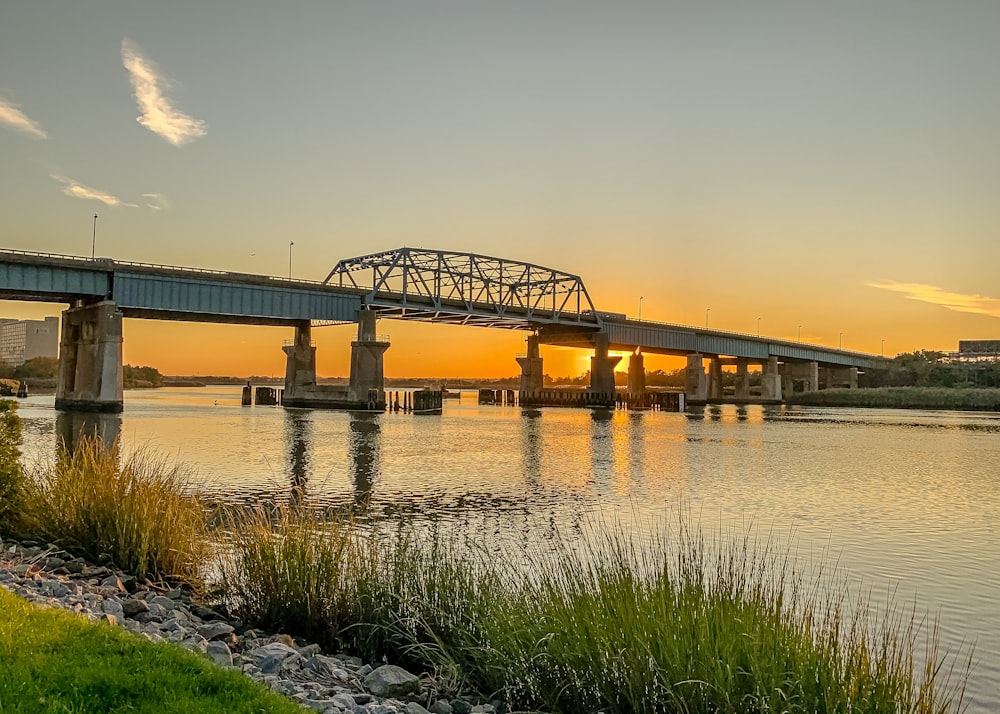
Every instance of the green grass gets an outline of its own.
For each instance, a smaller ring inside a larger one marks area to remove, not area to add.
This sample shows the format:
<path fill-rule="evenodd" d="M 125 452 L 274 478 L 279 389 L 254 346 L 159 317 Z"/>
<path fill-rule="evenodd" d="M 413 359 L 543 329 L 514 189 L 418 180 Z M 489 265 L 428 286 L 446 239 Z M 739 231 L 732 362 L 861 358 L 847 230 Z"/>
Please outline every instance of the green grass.
<path fill-rule="evenodd" d="M 207 557 L 208 549 L 207 531 L 209 515 L 205 506 L 187 490 L 185 474 L 182 468 L 144 450 L 123 456 L 116 446 L 107 447 L 98 439 L 85 439 L 71 452 L 63 452 L 53 466 L 37 468 L 25 478 L 22 491 L 20 535 L 53 543 L 95 562 L 106 562 L 137 576 L 163 579 L 196 580 Z"/>
<path fill-rule="evenodd" d="M 603 540 L 582 546 L 556 542 L 551 549 L 508 552 L 501 558 L 470 543 L 418 537 L 410 530 L 364 537 L 341 522 L 334 527 L 295 516 L 286 513 L 236 533 L 225 568 L 226 596 L 246 619 L 266 627 L 278 625 L 323 636 L 374 661 L 380 658 L 436 672 L 447 681 L 489 697 L 498 693 L 516 706 L 556 712 L 882 712 L 926 714 L 959 710 L 967 670 L 936 653 L 936 628 L 900 607 L 878 612 L 835 578 L 808 578 L 748 534 L 710 546 L 684 523 L 641 548 L 615 528 Z M 318 582 L 308 586 L 307 604 L 292 602 L 302 591 L 287 580 L 320 568 L 337 584 L 331 597 Z M 274 616 L 284 610 L 295 613 L 295 618 Z M 918 664 L 926 653 L 927 669 Z"/>
<path fill-rule="evenodd" d="M 881 387 L 879 388 L 849 389 L 840 388 L 808 392 L 792 395 L 788 403 L 809 406 L 830 406 L 880 408 L 1000 411 L 1000 389 L 925 387 Z"/>
<path fill-rule="evenodd" d="M 225 671 L 201 656 L 167 644 L 153 644 L 110 625 L 90 623 L 68 612 L 34 606 L 0 588 L 0 712 L 41 714 L 50 713 L 128 712 L 133 713 L 211 713 L 302 712 L 301 708 L 234 671 Z"/>

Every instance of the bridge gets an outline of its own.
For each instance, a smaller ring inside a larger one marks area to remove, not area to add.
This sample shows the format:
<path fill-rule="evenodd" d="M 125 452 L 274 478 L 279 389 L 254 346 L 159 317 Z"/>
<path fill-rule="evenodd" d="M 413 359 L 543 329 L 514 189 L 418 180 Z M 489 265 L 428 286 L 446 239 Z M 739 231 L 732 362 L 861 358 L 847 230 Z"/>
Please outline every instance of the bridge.
<path fill-rule="evenodd" d="M 403 248 L 340 261 L 322 283 L 260 275 L 0 249 L 0 298 L 69 304 L 63 314 L 56 407 L 64 410 L 121 411 L 123 318 L 292 326 L 295 336 L 282 347 L 286 355 L 285 405 L 327 408 L 384 408 L 383 360 L 390 341 L 376 331 L 378 318 L 422 321 L 528 331 L 527 351 L 516 358 L 521 370 L 521 403 L 546 403 L 540 345 L 592 348 L 591 383 L 584 399 L 596 407 L 615 403 L 614 369 L 622 358 L 609 352 L 630 352 L 628 394 L 645 393 L 644 354 L 687 356 L 686 391 L 689 403 L 722 400 L 722 366 L 736 366 L 736 399 L 750 401 L 748 367 L 762 365 L 761 401 L 777 403 L 794 388 L 819 389 L 821 376 L 827 386 L 856 386 L 858 369 L 877 368 L 884 360 L 874 355 L 737 333 L 633 319 L 623 314 L 598 311 L 580 277 L 538 265 L 469 253 Z M 346 389 L 316 384 L 313 327 L 357 322 L 359 335 L 352 344 L 350 385 Z"/>

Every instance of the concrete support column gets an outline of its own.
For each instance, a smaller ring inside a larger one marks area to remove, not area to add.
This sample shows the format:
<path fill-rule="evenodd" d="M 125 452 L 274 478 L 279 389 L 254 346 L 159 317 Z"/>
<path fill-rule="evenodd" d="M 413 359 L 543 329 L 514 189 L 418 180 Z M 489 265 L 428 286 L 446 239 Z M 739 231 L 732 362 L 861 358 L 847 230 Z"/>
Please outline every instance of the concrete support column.
<path fill-rule="evenodd" d="M 91 305 L 70 308 L 62 313 L 62 330 L 60 346 L 60 360 L 55 403 L 55 409 L 62 411 L 106 412 L 115 413 L 123 411 L 122 326 L 123 316 L 113 301 L 107 300 Z"/>
<path fill-rule="evenodd" d="M 591 372 L 590 391 L 613 400 L 615 393 L 614 369 L 621 360 L 621 356 L 608 356 L 608 336 L 604 333 L 596 333 L 595 338 L 595 355 L 591 359 Z"/>
<path fill-rule="evenodd" d="M 780 365 L 780 380 L 781 392 L 783 400 L 789 399 L 795 392 L 795 382 L 793 366 L 791 362 L 786 362 Z"/>
<path fill-rule="evenodd" d="M 717 356 L 711 358 L 709 366 L 708 400 L 717 402 L 722 401 L 723 397 L 722 368 L 722 360 Z"/>
<path fill-rule="evenodd" d="M 544 388 L 543 375 L 543 360 L 540 356 L 539 339 L 537 335 L 527 337 L 527 353 L 523 356 L 519 356 L 515 359 L 521 368 L 521 374 L 519 388 L 521 394 L 540 391 Z"/>
<path fill-rule="evenodd" d="M 286 355 L 286 369 L 284 389 L 284 400 L 286 404 L 294 404 L 294 400 L 316 385 L 316 349 L 311 340 L 311 325 L 306 322 L 295 326 L 294 340 L 284 343 L 283 350 Z"/>
<path fill-rule="evenodd" d="M 779 371 L 778 357 L 772 356 L 763 364 L 762 370 L 761 383 L 761 397 L 763 402 L 780 403 L 782 400 L 782 384 L 783 378 Z"/>
<path fill-rule="evenodd" d="M 805 391 L 819 391 L 819 367 L 817 362 L 813 361 L 808 363 L 807 364 L 807 376 L 805 382 Z"/>
<path fill-rule="evenodd" d="M 629 357 L 627 390 L 630 395 L 643 395 L 646 391 L 646 376 L 644 366 L 644 356 L 639 352 L 635 352 Z"/>
<path fill-rule="evenodd" d="M 857 367 L 828 367 L 824 369 L 826 376 L 826 388 L 840 388 L 857 389 Z"/>
<path fill-rule="evenodd" d="M 704 404 L 708 397 L 708 382 L 703 363 L 703 355 L 699 353 L 687 354 L 687 364 L 685 372 L 685 399 L 688 404 Z"/>
<path fill-rule="evenodd" d="M 384 354 L 390 346 L 388 341 L 380 341 L 376 333 L 376 312 L 371 310 L 358 310 L 358 339 L 351 343 L 351 367 L 348 397 L 349 401 L 364 402 L 373 402 L 368 396 L 375 391 L 374 408 L 383 410 L 385 406 L 384 385 Z"/>
<path fill-rule="evenodd" d="M 749 364 L 749 360 L 745 358 L 737 358 L 737 367 L 734 392 L 734 397 L 737 402 L 750 400 L 750 386 L 748 370 Z"/>

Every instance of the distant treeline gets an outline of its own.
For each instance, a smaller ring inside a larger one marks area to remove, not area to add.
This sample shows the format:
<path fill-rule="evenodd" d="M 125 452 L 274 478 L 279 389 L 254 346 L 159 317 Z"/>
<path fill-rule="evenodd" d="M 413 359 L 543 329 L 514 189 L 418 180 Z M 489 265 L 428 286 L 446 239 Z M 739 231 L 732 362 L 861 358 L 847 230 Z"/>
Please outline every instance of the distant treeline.
<path fill-rule="evenodd" d="M 920 350 L 910 353 L 903 353 L 890 360 L 886 369 L 869 370 L 859 376 L 859 387 L 931 387 L 954 388 L 1000 388 L 1000 361 L 985 361 L 979 362 L 955 360 L 945 353 L 935 351 Z"/>

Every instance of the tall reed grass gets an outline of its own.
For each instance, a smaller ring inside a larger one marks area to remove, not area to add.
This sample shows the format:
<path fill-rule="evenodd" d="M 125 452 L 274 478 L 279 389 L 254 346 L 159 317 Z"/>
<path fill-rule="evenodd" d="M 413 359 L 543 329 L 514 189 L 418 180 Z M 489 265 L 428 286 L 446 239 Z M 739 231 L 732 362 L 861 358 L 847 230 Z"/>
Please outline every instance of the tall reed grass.
<path fill-rule="evenodd" d="M 37 466 L 25 479 L 21 507 L 22 535 L 49 541 L 96 562 L 108 562 L 139 577 L 164 578 L 195 581 L 208 555 L 207 527 L 209 514 L 199 499 L 188 491 L 184 468 L 148 451 L 138 450 L 126 455 L 116 446 L 107 446 L 98 438 L 85 438 L 71 451 L 63 449 L 53 466 Z"/>
<path fill-rule="evenodd" d="M 0 400 L 0 533 L 7 533 L 16 529 L 16 522 L 19 518 L 24 476 L 20 461 L 20 449 L 22 438 L 21 420 L 16 412 L 17 404 L 10 400 Z"/>
<path fill-rule="evenodd" d="M 640 547 L 620 529 L 612 529 L 600 540 L 506 553 L 502 558 L 471 543 L 434 536 L 418 538 L 410 528 L 370 538 L 348 524 L 314 522 L 286 511 L 271 520 L 259 515 L 235 533 L 223 565 L 226 596 L 248 621 L 307 634 L 321 632 L 329 643 L 353 648 L 368 657 L 434 670 L 454 683 L 490 696 L 499 694 L 516 706 L 556 712 L 884 712 L 943 713 L 960 709 L 966 673 L 956 659 L 937 656 L 935 628 L 903 608 L 876 609 L 834 578 L 804 576 L 787 557 L 748 534 L 713 545 L 684 523 Z"/>

